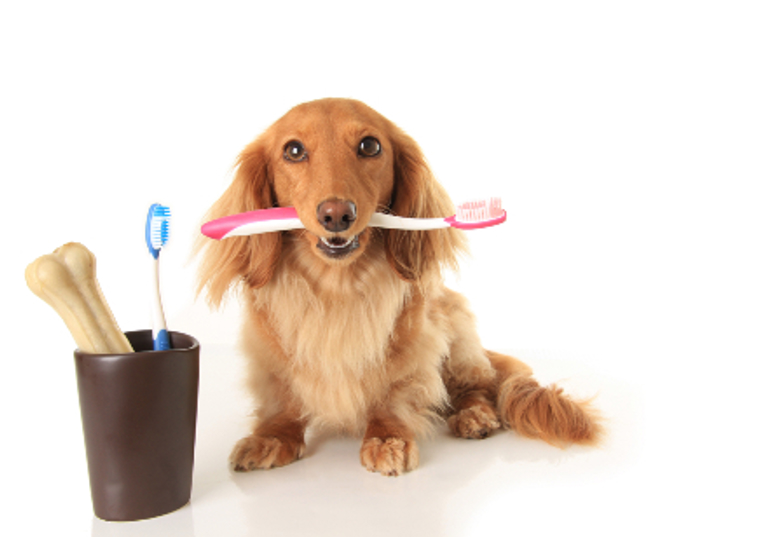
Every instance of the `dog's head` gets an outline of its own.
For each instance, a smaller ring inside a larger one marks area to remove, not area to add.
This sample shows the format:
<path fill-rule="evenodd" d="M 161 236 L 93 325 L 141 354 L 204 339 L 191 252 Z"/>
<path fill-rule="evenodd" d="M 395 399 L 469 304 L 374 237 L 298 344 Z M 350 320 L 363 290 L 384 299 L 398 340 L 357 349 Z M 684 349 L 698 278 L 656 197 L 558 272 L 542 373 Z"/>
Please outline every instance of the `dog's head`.
<path fill-rule="evenodd" d="M 373 241 L 383 241 L 387 259 L 398 275 L 405 280 L 418 280 L 430 269 L 438 270 L 443 265 L 454 265 L 456 252 L 463 244 L 463 238 L 454 230 L 417 231 L 379 230 L 367 226 L 373 212 L 389 212 L 400 216 L 425 218 L 449 216 L 455 211 L 447 195 L 433 177 L 417 144 L 391 122 L 361 102 L 343 99 L 325 99 L 300 105 L 292 109 L 245 149 L 238 158 L 236 174 L 231 186 L 213 206 L 208 216 L 214 218 L 262 208 L 294 206 L 306 230 L 297 233 L 297 240 L 306 241 L 315 261 L 338 266 L 350 265 L 363 254 Z M 269 233 L 248 237 L 236 237 L 208 244 L 200 282 L 208 288 L 210 302 L 218 304 L 231 284 L 240 279 L 253 288 L 266 284 L 272 275 L 284 243 L 282 233 Z"/>

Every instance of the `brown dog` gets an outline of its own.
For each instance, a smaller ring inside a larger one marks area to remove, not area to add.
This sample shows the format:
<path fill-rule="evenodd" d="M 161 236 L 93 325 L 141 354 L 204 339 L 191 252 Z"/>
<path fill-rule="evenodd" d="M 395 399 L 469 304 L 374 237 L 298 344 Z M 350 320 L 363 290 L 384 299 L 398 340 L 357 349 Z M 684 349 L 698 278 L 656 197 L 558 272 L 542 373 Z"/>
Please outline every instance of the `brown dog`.
<path fill-rule="evenodd" d="M 212 305 L 219 305 L 229 289 L 239 287 L 247 308 L 242 337 L 243 350 L 249 359 L 249 384 L 258 405 L 253 433 L 238 442 L 230 458 L 237 471 L 286 465 L 304 454 L 306 427 L 316 424 L 363 436 L 360 458 L 366 469 L 395 476 L 418 466 L 417 440 L 442 414 L 455 436 L 483 439 L 501 426 L 557 445 L 595 443 L 601 430 L 588 403 L 569 400 L 558 388 L 539 386 L 523 362 L 483 349 L 476 332 L 473 317 L 463 297 L 442 286 L 442 268 L 456 266 L 456 254 L 465 247 L 464 236 L 458 230 L 406 231 L 367 227 L 371 215 L 377 210 L 407 217 L 444 217 L 455 213 L 448 196 L 433 177 L 417 144 L 387 119 L 358 101 L 327 99 L 296 106 L 241 152 L 234 182 L 210 210 L 209 219 L 274 206 L 294 206 L 306 229 L 207 242 L 199 280 Z"/>

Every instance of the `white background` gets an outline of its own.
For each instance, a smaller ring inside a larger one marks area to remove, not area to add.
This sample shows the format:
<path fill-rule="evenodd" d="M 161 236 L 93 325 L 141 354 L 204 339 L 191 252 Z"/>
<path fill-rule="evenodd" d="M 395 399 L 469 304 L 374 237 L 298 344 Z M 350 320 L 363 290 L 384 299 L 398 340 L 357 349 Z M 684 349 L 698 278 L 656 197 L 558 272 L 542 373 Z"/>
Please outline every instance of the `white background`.
<path fill-rule="evenodd" d="M 757 9 L 748 1 L 518 2 L 212 2 L 5 2 L 0 9 L 0 174 L 2 178 L 4 366 L 0 375 L 2 523 L 18 534 L 131 535 L 480 534 L 485 527 L 502 534 L 580 531 L 583 535 L 678 534 L 697 529 L 731 535 L 754 534 L 754 396 L 757 253 L 755 249 L 757 156 Z M 562 382 L 574 395 L 596 395 L 611 431 L 603 450 L 560 450 L 502 433 L 481 443 L 456 441 L 443 432 L 421 445 L 421 469 L 396 480 L 366 473 L 357 462 L 358 439 L 314 438 L 306 459 L 288 468 L 239 476 L 229 473 L 224 458 L 246 427 L 247 401 L 239 387 L 240 360 L 233 346 L 239 317 L 235 304 L 213 314 L 195 297 L 191 244 L 205 211 L 227 186 L 237 152 L 292 105 L 329 95 L 361 99 L 400 125 L 422 145 L 438 177 L 456 201 L 501 194 L 510 219 L 504 226 L 470 234 L 472 255 L 450 284 L 465 291 L 478 315 L 481 335 L 487 347 L 519 356 L 533 365 L 540 380 Z M 73 364 L 73 342 L 59 318 L 24 286 L 26 264 L 68 241 L 81 241 L 97 255 L 100 283 L 123 330 L 149 328 L 148 259 L 142 237 L 146 209 L 155 200 L 172 207 L 172 243 L 161 256 L 163 297 L 169 328 L 194 334 L 203 344 L 195 487 L 191 505 L 170 516 L 135 524 L 107 524 L 92 518 Z"/>

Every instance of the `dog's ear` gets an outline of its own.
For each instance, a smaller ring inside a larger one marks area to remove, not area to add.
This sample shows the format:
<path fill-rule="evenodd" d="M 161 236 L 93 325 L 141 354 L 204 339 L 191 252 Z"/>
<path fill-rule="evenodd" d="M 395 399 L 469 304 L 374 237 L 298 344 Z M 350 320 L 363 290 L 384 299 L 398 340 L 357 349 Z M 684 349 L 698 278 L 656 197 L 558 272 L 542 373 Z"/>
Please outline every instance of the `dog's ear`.
<path fill-rule="evenodd" d="M 431 218 L 452 216 L 455 209 L 446 192 L 435 179 L 417 143 L 401 131 L 397 131 L 393 139 L 394 159 L 394 188 L 391 210 L 393 214 L 404 217 L 419 218 Z M 464 235 L 456 229 L 449 228 L 439 230 L 421 231 L 385 230 L 385 242 L 387 257 L 391 265 L 402 279 L 410 281 L 418 280 L 431 271 L 437 274 L 445 267 L 457 269 L 457 254 L 467 248 Z"/>
<path fill-rule="evenodd" d="M 228 290 L 241 282 L 252 288 L 260 287 L 270 280 L 282 248 L 282 233 L 265 233 L 250 236 L 234 237 L 221 240 L 212 240 L 200 237 L 196 250 L 204 250 L 202 262 L 199 272 L 198 293 L 206 288 L 208 301 L 213 306 L 219 306 Z M 246 147 L 237 159 L 235 176 L 230 186 L 209 210 L 205 221 L 248 211 L 273 207 L 275 203 L 273 185 L 268 168 L 268 159 L 263 142 L 259 139 Z"/>

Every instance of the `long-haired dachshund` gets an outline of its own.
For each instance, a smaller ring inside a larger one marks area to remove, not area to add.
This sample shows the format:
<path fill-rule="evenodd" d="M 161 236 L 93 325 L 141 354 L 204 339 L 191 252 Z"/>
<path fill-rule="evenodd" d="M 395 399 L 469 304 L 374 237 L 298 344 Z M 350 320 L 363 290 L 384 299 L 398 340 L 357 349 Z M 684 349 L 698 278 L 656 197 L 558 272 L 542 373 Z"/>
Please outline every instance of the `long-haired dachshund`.
<path fill-rule="evenodd" d="M 424 231 L 387 230 L 367 226 L 373 212 L 385 212 L 406 217 L 447 217 L 455 212 L 448 196 L 432 175 L 417 144 L 390 121 L 359 101 L 328 99 L 298 105 L 241 152 L 232 184 L 210 210 L 209 219 L 276 206 L 294 206 L 306 229 L 205 242 L 198 288 L 206 290 L 210 305 L 218 306 L 231 289 L 239 289 L 246 307 L 241 346 L 249 362 L 249 386 L 258 405 L 252 433 L 238 442 L 230 457 L 237 472 L 286 465 L 304 456 L 306 427 L 323 426 L 363 436 L 360 459 L 368 470 L 396 476 L 419 466 L 417 440 L 442 416 L 456 437 L 482 439 L 501 427 L 557 445 L 594 443 L 602 430 L 590 405 L 567 398 L 559 388 L 540 386 L 531 376 L 531 368 L 516 359 L 484 349 L 476 332 L 474 318 L 463 296 L 443 287 L 442 268 L 456 266 L 456 255 L 465 248 L 465 236 L 455 229 Z"/>

